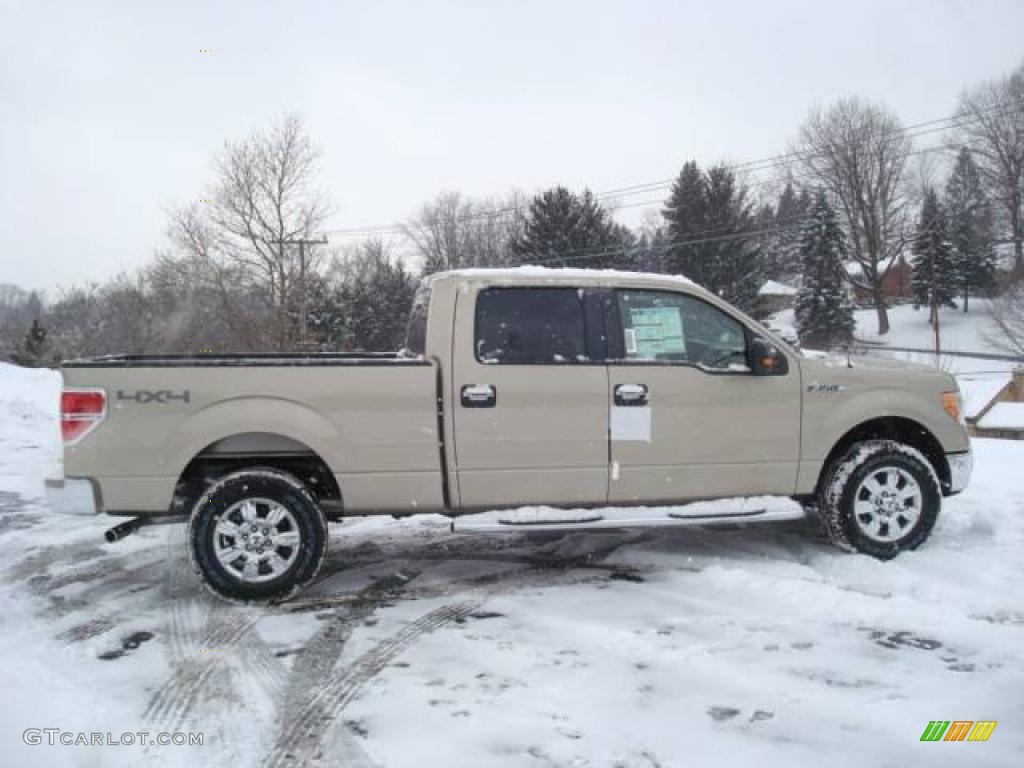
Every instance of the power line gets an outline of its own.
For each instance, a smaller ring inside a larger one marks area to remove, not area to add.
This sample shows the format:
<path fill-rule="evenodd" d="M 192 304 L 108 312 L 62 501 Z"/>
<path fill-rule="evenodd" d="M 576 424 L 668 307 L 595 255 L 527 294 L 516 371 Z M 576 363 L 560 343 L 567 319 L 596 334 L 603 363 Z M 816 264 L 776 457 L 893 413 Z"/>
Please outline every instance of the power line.
<path fill-rule="evenodd" d="M 796 218 L 781 226 L 775 226 L 698 238 L 689 237 L 648 245 L 647 250 L 663 252 L 673 248 L 749 239 L 798 230 L 803 226 L 802 216 Z M 531 265 L 541 265 L 564 261 L 581 261 L 618 255 L 631 249 L 629 245 L 612 246 L 603 246 L 559 251 L 557 256 L 537 260 L 529 259 L 523 263 Z M 1012 239 L 1002 238 L 991 241 L 993 245 L 1012 244 Z M 931 229 L 915 230 L 914 236 L 932 231 Z M 579 253 L 582 255 L 565 258 L 566 254 Z M 879 263 L 888 261 L 891 257 L 879 259 Z"/>
<path fill-rule="evenodd" d="M 921 122 L 882 133 L 878 138 L 882 141 L 896 140 L 900 138 L 912 139 L 978 122 L 982 119 L 979 115 L 962 116 L 954 115 Z M 820 157 L 821 153 L 805 150 L 774 155 L 721 166 L 729 170 L 738 171 L 759 172 L 784 167 L 796 160 Z M 389 224 L 326 230 L 330 234 L 345 236 L 400 235 L 406 233 L 406 227 L 400 224 Z M 594 198 L 602 200 L 619 195 L 632 195 L 670 187 L 676 180 L 672 178 L 611 189 L 593 194 Z M 455 218 L 456 222 L 492 218 L 522 210 L 517 206 L 507 206 L 495 210 L 478 212 Z M 746 186 L 750 188 L 779 183 L 789 178 L 806 179 L 810 176 L 805 172 L 750 182 Z M 958 148 L 962 145 L 945 144 L 911 151 L 910 156 L 938 151 Z M 981 113 L 997 112 L 1004 115 L 1020 107 L 1016 105 L 994 105 Z M 648 203 L 620 204 L 617 208 L 637 207 L 664 201 Z M 836 146 L 851 146 L 851 142 Z"/>

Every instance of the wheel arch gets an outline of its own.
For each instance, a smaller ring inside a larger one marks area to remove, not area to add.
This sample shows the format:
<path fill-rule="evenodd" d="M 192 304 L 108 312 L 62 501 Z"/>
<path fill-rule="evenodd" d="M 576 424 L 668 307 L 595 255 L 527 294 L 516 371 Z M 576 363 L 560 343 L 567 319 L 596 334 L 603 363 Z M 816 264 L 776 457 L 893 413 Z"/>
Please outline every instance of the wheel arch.
<path fill-rule="evenodd" d="M 325 511 L 330 519 L 341 515 L 342 495 L 337 480 L 330 467 L 320 453 L 296 437 L 278 432 L 246 431 L 223 436 L 212 441 L 194 453 L 179 474 L 173 505 L 179 513 L 185 514 L 203 491 L 222 477 L 241 470 L 260 467 L 277 469 L 290 475 L 301 481 Z"/>
<path fill-rule="evenodd" d="M 928 428 L 913 419 L 895 416 L 885 416 L 871 419 L 863 422 L 848 430 L 833 446 L 822 465 L 816 485 L 816 493 L 820 492 L 834 462 L 843 456 L 854 444 L 869 440 L 891 440 L 914 447 L 928 460 L 938 477 L 943 490 L 949 487 L 951 477 L 949 465 L 942 444 Z"/>

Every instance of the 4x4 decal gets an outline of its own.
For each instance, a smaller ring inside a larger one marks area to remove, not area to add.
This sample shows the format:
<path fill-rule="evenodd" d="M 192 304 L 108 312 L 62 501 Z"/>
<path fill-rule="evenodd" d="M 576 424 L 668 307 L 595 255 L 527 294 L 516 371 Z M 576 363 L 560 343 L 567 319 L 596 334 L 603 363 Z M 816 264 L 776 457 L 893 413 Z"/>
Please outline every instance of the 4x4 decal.
<path fill-rule="evenodd" d="M 189 390 L 185 390 L 179 393 L 175 393 L 169 390 L 160 390 L 154 391 L 144 390 L 140 390 L 130 393 L 118 390 L 117 395 L 117 400 L 122 401 L 133 401 L 139 404 L 146 404 L 153 403 L 166 404 L 173 400 L 177 400 L 186 403 L 190 403 L 190 394 Z"/>

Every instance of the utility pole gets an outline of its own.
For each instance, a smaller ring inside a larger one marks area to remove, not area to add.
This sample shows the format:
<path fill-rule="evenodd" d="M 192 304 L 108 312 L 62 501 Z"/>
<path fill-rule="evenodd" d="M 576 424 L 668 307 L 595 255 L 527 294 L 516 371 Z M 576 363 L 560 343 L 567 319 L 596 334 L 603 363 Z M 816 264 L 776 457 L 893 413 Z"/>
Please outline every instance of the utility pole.
<path fill-rule="evenodd" d="M 930 319 L 933 325 L 935 358 L 937 368 L 941 367 L 941 350 L 940 331 L 939 308 L 936 280 L 936 262 L 935 255 L 933 252 L 929 259 L 930 283 L 930 290 L 929 303 Z"/>
<path fill-rule="evenodd" d="M 306 280 L 307 274 L 306 245 L 327 245 L 327 237 L 321 236 L 320 238 L 314 239 L 295 238 L 282 240 L 271 241 L 271 243 L 283 246 L 290 245 L 299 245 L 299 277 L 300 299 L 299 312 L 300 336 L 299 340 L 300 346 L 304 348 L 306 343 L 307 321 L 307 289 Z"/>

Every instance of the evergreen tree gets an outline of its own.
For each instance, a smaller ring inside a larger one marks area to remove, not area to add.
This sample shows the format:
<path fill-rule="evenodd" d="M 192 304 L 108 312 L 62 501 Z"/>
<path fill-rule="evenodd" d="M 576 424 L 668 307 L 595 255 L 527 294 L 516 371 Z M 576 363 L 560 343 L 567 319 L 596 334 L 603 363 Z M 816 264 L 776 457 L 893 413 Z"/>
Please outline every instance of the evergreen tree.
<path fill-rule="evenodd" d="M 737 183 L 735 172 L 723 164 L 712 168 L 707 172 L 708 230 L 704 237 L 705 261 L 709 279 L 706 287 L 736 306 L 746 311 L 754 311 L 757 302 L 758 292 L 764 281 L 759 244 L 754 237 L 744 236 L 756 229 L 751 203 L 746 187 Z"/>
<path fill-rule="evenodd" d="M 785 283 L 794 282 L 801 273 L 802 266 L 800 246 L 802 223 L 810 211 L 812 204 L 812 198 L 806 189 L 801 189 L 798 194 L 791 182 L 787 183 L 780 194 L 772 225 L 775 230 L 771 246 L 773 253 L 772 265 L 774 270 L 773 278 Z"/>
<path fill-rule="evenodd" d="M 724 165 L 715 166 L 704 174 L 693 161 L 685 164 L 673 187 L 663 213 L 667 223 L 668 247 L 664 265 L 668 271 L 684 274 L 742 309 L 753 310 L 757 299 L 757 293 L 763 282 L 760 247 L 752 233 L 756 228 L 756 220 L 747 188 L 738 182 L 733 170 Z"/>
<path fill-rule="evenodd" d="M 668 272 L 682 274 L 701 284 L 706 284 L 700 245 L 682 243 L 696 239 L 707 229 L 707 187 L 706 178 L 695 161 L 685 163 L 673 185 L 662 215 L 666 221 L 667 249 L 664 259 L 665 268 Z"/>
<path fill-rule="evenodd" d="M 416 286 L 415 276 L 401 262 L 390 259 L 381 241 L 369 241 L 332 266 L 330 280 L 313 284 L 310 318 L 310 325 L 326 349 L 355 349 L 377 351 L 391 351 L 399 349 L 404 343 L 407 320 Z"/>
<path fill-rule="evenodd" d="M 656 273 L 663 273 L 665 269 L 664 263 L 665 249 L 665 238 L 663 229 L 658 226 L 642 231 L 635 241 L 634 253 L 635 268 L 640 271 Z"/>
<path fill-rule="evenodd" d="M 553 267 L 575 266 L 593 268 L 623 268 L 631 265 L 631 233 L 613 220 L 609 212 L 597 201 L 588 189 L 578 196 L 560 185 L 533 198 L 527 211 L 522 233 L 513 244 L 513 250 L 520 263 L 535 263 Z"/>
<path fill-rule="evenodd" d="M 958 291 L 963 298 L 963 311 L 968 312 L 969 295 L 973 291 L 988 291 L 993 287 L 996 264 L 994 240 L 993 211 L 983 186 L 980 171 L 969 150 L 962 148 L 946 185 L 946 206 L 949 219 L 949 234 L 957 273 Z"/>
<path fill-rule="evenodd" d="M 800 229 L 798 249 L 803 278 L 795 300 L 795 313 L 798 333 L 802 343 L 807 346 L 825 348 L 847 345 L 852 341 L 855 324 L 843 263 L 847 252 L 846 240 L 835 209 L 830 205 L 823 191 L 819 191 Z"/>
<path fill-rule="evenodd" d="M 47 352 L 49 348 L 48 333 L 37 315 L 33 320 L 18 351 L 12 357 L 13 362 L 26 367 L 39 367 L 45 365 Z"/>
<path fill-rule="evenodd" d="M 945 211 L 935 190 L 929 187 L 925 194 L 912 248 L 914 254 L 912 288 L 916 306 L 928 306 L 930 310 L 929 322 L 935 325 L 939 308 L 943 306 L 955 308 L 954 298 L 958 285 L 958 272 L 949 238 Z"/>
<path fill-rule="evenodd" d="M 759 240 L 761 255 L 761 266 L 765 279 L 778 279 L 779 273 L 777 260 L 778 252 L 775 246 L 775 234 L 774 230 L 775 214 L 775 208 L 771 203 L 762 202 L 758 207 L 753 217 L 753 225 L 756 230 L 766 233 L 759 236 Z"/>

